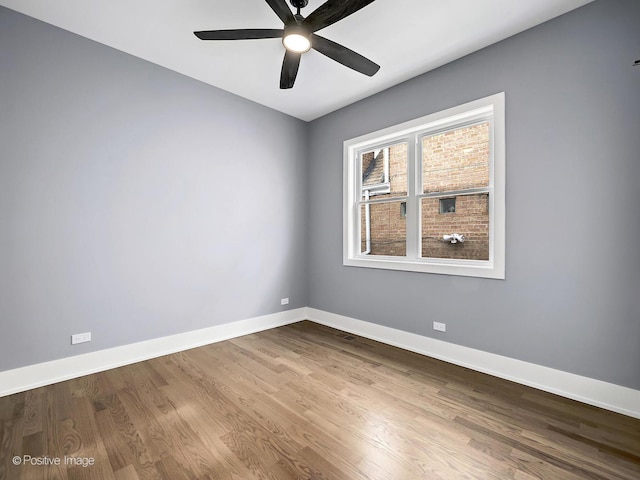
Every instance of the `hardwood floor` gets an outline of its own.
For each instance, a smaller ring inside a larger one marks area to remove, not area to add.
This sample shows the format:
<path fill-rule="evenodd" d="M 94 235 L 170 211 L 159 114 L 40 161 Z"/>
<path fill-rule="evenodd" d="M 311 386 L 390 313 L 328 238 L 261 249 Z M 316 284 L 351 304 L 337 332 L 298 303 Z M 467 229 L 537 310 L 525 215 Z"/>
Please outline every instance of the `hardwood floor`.
<path fill-rule="evenodd" d="M 291 325 L 9 396 L 0 399 L 0 479 L 232 479 L 236 480 L 339 479 L 411 480 L 416 479 L 640 479 L 640 421 L 307 322 Z"/>

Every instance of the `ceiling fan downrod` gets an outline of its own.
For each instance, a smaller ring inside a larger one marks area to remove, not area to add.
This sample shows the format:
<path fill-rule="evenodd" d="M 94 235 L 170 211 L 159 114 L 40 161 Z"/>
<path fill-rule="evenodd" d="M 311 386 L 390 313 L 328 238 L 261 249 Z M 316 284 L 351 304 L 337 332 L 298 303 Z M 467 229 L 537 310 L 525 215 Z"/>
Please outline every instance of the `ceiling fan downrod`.
<path fill-rule="evenodd" d="M 296 15 L 300 17 L 300 10 L 308 5 L 308 0 L 289 0 L 290 4 L 295 8 L 297 9 L 297 11 Z"/>

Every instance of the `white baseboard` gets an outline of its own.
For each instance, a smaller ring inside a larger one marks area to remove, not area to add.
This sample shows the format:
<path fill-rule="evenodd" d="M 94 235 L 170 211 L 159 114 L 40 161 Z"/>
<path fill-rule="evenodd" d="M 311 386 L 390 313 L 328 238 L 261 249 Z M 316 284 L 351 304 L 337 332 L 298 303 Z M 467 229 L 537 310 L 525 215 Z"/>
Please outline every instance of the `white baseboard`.
<path fill-rule="evenodd" d="M 0 372 L 0 397 L 110 369 L 281 326 L 307 319 L 314 322 L 478 371 L 636 418 L 640 418 L 640 391 L 542 366 L 458 345 L 419 335 L 312 308 L 300 308 L 283 312 L 248 319 L 160 338 Z"/>
<path fill-rule="evenodd" d="M 306 307 L 224 324 L 202 329 L 79 355 L 0 372 L 0 397 L 110 369 L 213 343 L 301 321 L 306 318 Z"/>
<path fill-rule="evenodd" d="M 640 418 L 640 391 L 590 378 L 462 346 L 419 335 L 307 307 L 307 318 L 311 321 L 404 349 L 508 380 L 632 417 Z"/>

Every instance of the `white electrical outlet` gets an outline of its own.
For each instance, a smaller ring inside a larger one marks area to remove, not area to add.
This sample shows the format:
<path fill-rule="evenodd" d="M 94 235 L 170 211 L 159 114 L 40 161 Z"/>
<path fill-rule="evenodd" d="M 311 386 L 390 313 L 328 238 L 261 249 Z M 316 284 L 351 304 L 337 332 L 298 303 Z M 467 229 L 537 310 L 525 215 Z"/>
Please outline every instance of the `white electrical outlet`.
<path fill-rule="evenodd" d="M 71 336 L 71 343 L 72 345 L 81 343 L 90 342 L 91 340 L 91 332 L 84 332 L 86 333 L 75 334 Z"/>
<path fill-rule="evenodd" d="M 437 331 L 446 332 L 446 325 L 445 323 L 437 322 L 434 321 L 433 324 L 433 329 Z"/>
<path fill-rule="evenodd" d="M 282 298 L 281 301 L 281 305 L 288 305 L 289 303 L 289 298 Z"/>

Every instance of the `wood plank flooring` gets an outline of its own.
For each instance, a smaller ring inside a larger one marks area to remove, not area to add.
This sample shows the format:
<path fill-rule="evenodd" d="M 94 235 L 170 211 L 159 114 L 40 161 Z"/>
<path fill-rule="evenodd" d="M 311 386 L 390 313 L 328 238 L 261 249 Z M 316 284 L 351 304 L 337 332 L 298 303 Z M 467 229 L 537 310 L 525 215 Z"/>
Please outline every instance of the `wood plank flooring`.
<path fill-rule="evenodd" d="M 411 480 L 416 479 L 554 479 L 640 479 L 640 421 L 562 398 L 308 322 L 295 324 L 0 398 L 0 479 L 95 479 L 102 480 L 201 479 L 248 480 L 327 479 Z"/>

